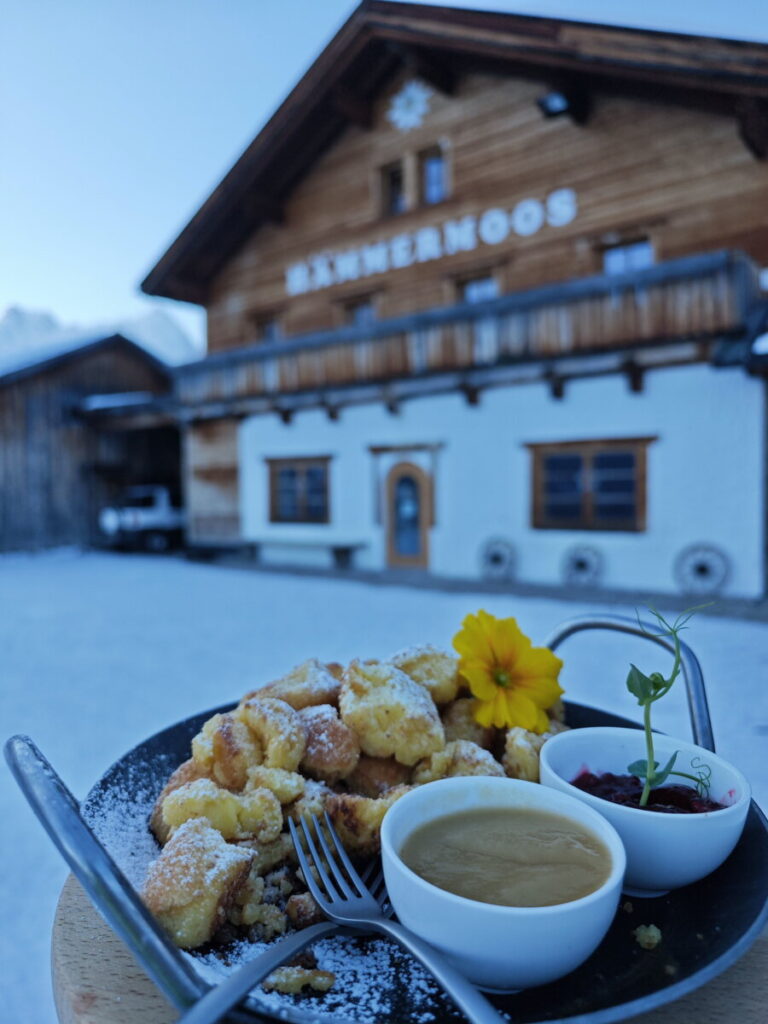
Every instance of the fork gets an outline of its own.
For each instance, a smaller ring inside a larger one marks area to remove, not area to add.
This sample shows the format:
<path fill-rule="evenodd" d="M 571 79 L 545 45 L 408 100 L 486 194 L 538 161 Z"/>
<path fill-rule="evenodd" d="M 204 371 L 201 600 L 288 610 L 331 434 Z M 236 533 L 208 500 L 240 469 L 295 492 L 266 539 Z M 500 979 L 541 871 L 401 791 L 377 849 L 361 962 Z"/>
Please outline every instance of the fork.
<path fill-rule="evenodd" d="M 252 960 L 247 962 L 200 998 L 193 1006 L 178 1018 L 176 1024 L 215 1024 L 231 1009 L 238 1004 L 269 974 L 318 939 L 338 931 L 340 927 L 335 921 L 327 920 L 307 927 L 282 939 Z M 393 913 L 387 900 L 381 868 L 374 875 L 375 861 L 366 867 L 364 874 L 369 881 L 370 889 L 382 915 Z"/>
<path fill-rule="evenodd" d="M 319 819 L 313 814 L 309 818 L 319 841 L 319 850 L 306 819 L 301 819 L 301 834 L 293 821 L 288 823 L 298 859 L 308 888 L 321 910 L 333 921 L 350 927 L 363 928 L 386 935 L 399 943 L 421 962 L 472 1024 L 509 1024 L 462 974 L 457 971 L 431 946 L 397 922 L 391 920 L 382 913 L 379 905 L 355 869 L 334 829 L 329 815 L 324 812 L 325 827 L 335 847 L 336 857 L 332 853 Z M 312 867 L 321 881 L 313 876 Z"/>

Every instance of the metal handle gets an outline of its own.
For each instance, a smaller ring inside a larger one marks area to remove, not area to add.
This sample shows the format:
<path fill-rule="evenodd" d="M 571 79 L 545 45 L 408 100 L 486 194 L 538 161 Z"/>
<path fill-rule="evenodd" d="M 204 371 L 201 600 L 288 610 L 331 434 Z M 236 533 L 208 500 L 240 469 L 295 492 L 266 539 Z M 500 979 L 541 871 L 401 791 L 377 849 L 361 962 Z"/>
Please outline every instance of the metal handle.
<path fill-rule="evenodd" d="M 37 817 L 96 907 L 150 977 L 177 1008 L 184 1009 L 199 999 L 210 987 L 184 964 L 179 954 L 139 898 L 115 862 L 81 817 L 77 801 L 31 739 L 24 736 L 13 736 L 5 743 L 5 755 L 13 775 Z"/>
<path fill-rule="evenodd" d="M 485 997 L 467 978 L 452 967 L 437 950 L 397 922 L 382 920 L 376 922 L 376 928 L 393 938 L 416 957 L 431 973 L 435 979 L 472 1024 L 508 1024 L 507 1019 L 500 1014 Z"/>
<path fill-rule="evenodd" d="M 714 753 L 715 745 L 702 671 L 696 655 L 684 641 L 680 640 L 682 674 L 685 682 L 688 706 L 693 737 L 696 744 Z M 608 615 L 598 616 L 585 615 L 572 618 L 557 626 L 544 644 L 553 651 L 570 636 L 578 632 L 593 629 L 605 629 L 635 635 L 652 641 L 674 654 L 674 648 L 670 642 L 653 634 L 657 626 L 653 624 L 620 616 Z"/>

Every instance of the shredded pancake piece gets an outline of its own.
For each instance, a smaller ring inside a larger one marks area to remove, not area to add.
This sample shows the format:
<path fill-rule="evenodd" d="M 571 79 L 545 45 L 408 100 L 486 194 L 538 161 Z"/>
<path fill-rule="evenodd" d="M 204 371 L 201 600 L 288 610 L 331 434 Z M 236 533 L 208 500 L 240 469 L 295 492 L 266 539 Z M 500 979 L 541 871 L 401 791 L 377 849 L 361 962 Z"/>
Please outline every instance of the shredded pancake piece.
<path fill-rule="evenodd" d="M 385 663 L 353 661 L 348 667 L 343 677 L 339 703 L 342 720 L 357 734 L 363 753 L 373 757 L 393 756 L 401 763 L 409 766 L 445 746 L 444 731 L 435 704 L 427 690 L 393 665 Z"/>
<path fill-rule="evenodd" d="M 252 857 L 249 851 L 227 843 L 218 831 L 203 819 L 196 818 L 183 823 L 173 834 L 160 855 L 150 866 L 141 894 L 148 908 L 170 935 L 176 945 L 187 950 L 206 943 L 225 922 L 228 909 L 233 906 L 238 892 L 248 878 Z"/>
<path fill-rule="evenodd" d="M 263 758 L 263 752 L 260 744 L 249 728 L 230 713 L 215 715 L 204 724 L 201 730 L 192 741 L 192 755 L 202 774 L 213 779 L 226 788 L 236 791 L 240 790 L 246 785 L 248 769 L 252 766 L 260 764 Z"/>
<path fill-rule="evenodd" d="M 351 792 L 370 797 L 377 798 L 391 789 L 410 782 L 411 770 L 408 766 L 400 764 L 394 757 L 384 758 L 369 757 L 362 754 L 354 771 L 346 780 Z"/>
<path fill-rule="evenodd" d="M 474 697 L 459 697 L 442 709 L 441 718 L 445 730 L 446 742 L 457 740 L 468 740 L 486 749 L 492 749 L 496 733 L 494 728 L 480 725 L 475 718 L 475 711 L 479 703 Z"/>
<path fill-rule="evenodd" d="M 243 700 L 266 697 L 282 699 L 297 711 L 309 706 L 325 704 L 337 705 L 342 667 L 334 663 L 325 665 L 315 658 L 308 660 L 297 666 L 283 677 L 247 694 Z"/>
<path fill-rule="evenodd" d="M 226 839 L 241 839 L 254 838 L 263 842 L 275 840 L 282 830 L 283 821 L 280 803 L 271 791 L 261 788 L 235 794 L 219 787 L 211 779 L 201 779 L 186 784 L 175 790 L 167 796 L 162 805 L 162 816 L 167 827 L 172 830 L 192 818 L 203 818 Z"/>
<path fill-rule="evenodd" d="M 428 690 L 436 705 L 444 705 L 455 699 L 459 690 L 461 681 L 458 670 L 458 660 L 454 655 L 441 651 L 430 645 L 425 645 L 401 650 L 387 660 Z"/>
<path fill-rule="evenodd" d="M 550 726 L 546 733 L 538 734 L 515 726 L 507 731 L 502 761 L 506 774 L 510 777 L 539 783 L 539 765 L 540 751 L 545 742 L 557 733 L 569 728 L 555 719 L 550 719 Z"/>
<path fill-rule="evenodd" d="M 303 708 L 298 714 L 305 731 L 305 751 L 300 767 L 309 776 L 329 783 L 333 783 L 350 775 L 357 765 L 360 755 L 360 745 L 354 732 L 341 720 L 335 707 L 326 704 Z"/>
<path fill-rule="evenodd" d="M 322 992 L 328 991 L 333 985 L 335 981 L 335 975 L 331 972 L 310 968 L 295 966 L 285 966 L 276 969 L 261 983 L 266 990 L 274 990 L 286 994 L 296 994 L 306 987 Z"/>
<path fill-rule="evenodd" d="M 349 793 L 331 793 L 326 800 L 326 809 L 345 849 L 351 853 L 360 856 L 370 856 L 380 851 L 380 829 L 385 812 L 406 792 L 410 790 L 411 786 L 401 786 L 390 790 L 378 800 Z"/>
<path fill-rule="evenodd" d="M 505 773 L 503 768 L 488 751 L 467 740 L 457 740 L 447 744 L 443 751 L 438 752 L 425 759 L 415 767 L 412 777 L 412 782 L 417 785 L 440 779 L 458 776 L 489 776 L 504 777 Z"/>
<path fill-rule="evenodd" d="M 305 750 L 305 734 L 296 711 L 284 700 L 267 697 L 254 697 L 240 704 L 234 714 L 241 718 L 262 744 L 264 751 L 264 765 L 271 768 L 278 768 L 293 772 L 297 771 Z"/>

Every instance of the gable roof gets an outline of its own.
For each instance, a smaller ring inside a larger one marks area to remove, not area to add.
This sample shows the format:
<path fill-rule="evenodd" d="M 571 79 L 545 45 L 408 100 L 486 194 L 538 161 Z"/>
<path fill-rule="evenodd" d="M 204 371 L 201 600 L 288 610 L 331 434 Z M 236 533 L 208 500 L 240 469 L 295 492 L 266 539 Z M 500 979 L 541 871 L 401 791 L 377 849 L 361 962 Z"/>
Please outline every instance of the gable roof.
<path fill-rule="evenodd" d="M 141 346 L 120 333 L 104 334 L 71 334 L 52 341 L 48 344 L 38 346 L 28 351 L 18 350 L 0 357 L 0 387 L 14 383 L 18 380 L 42 372 L 91 353 L 115 346 L 127 348 L 170 380 L 171 374 L 168 366 Z"/>
<path fill-rule="evenodd" d="M 145 293 L 204 304 L 209 283 L 226 261 L 262 223 L 280 220 L 282 203 L 304 174 L 350 123 L 368 127 L 373 99 L 392 76 L 405 66 L 441 91 L 451 93 L 461 72 L 480 71 L 537 78 L 551 86 L 616 92 L 724 112 L 738 118 L 746 143 L 759 155 L 768 157 L 768 45 L 764 44 L 574 22 L 554 19 L 377 0 L 363 0 L 141 284 Z"/>

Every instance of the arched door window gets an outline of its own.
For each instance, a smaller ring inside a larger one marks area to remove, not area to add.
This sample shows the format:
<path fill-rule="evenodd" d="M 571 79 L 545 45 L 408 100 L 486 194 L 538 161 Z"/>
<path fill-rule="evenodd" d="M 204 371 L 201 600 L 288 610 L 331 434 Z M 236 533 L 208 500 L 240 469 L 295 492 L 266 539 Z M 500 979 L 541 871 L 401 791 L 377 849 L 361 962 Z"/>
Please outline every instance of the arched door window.
<path fill-rule="evenodd" d="M 389 473 L 387 491 L 387 506 L 388 559 L 391 566 L 427 567 L 428 562 L 428 528 L 430 516 L 431 482 L 427 473 L 415 464 L 399 462 Z"/>

